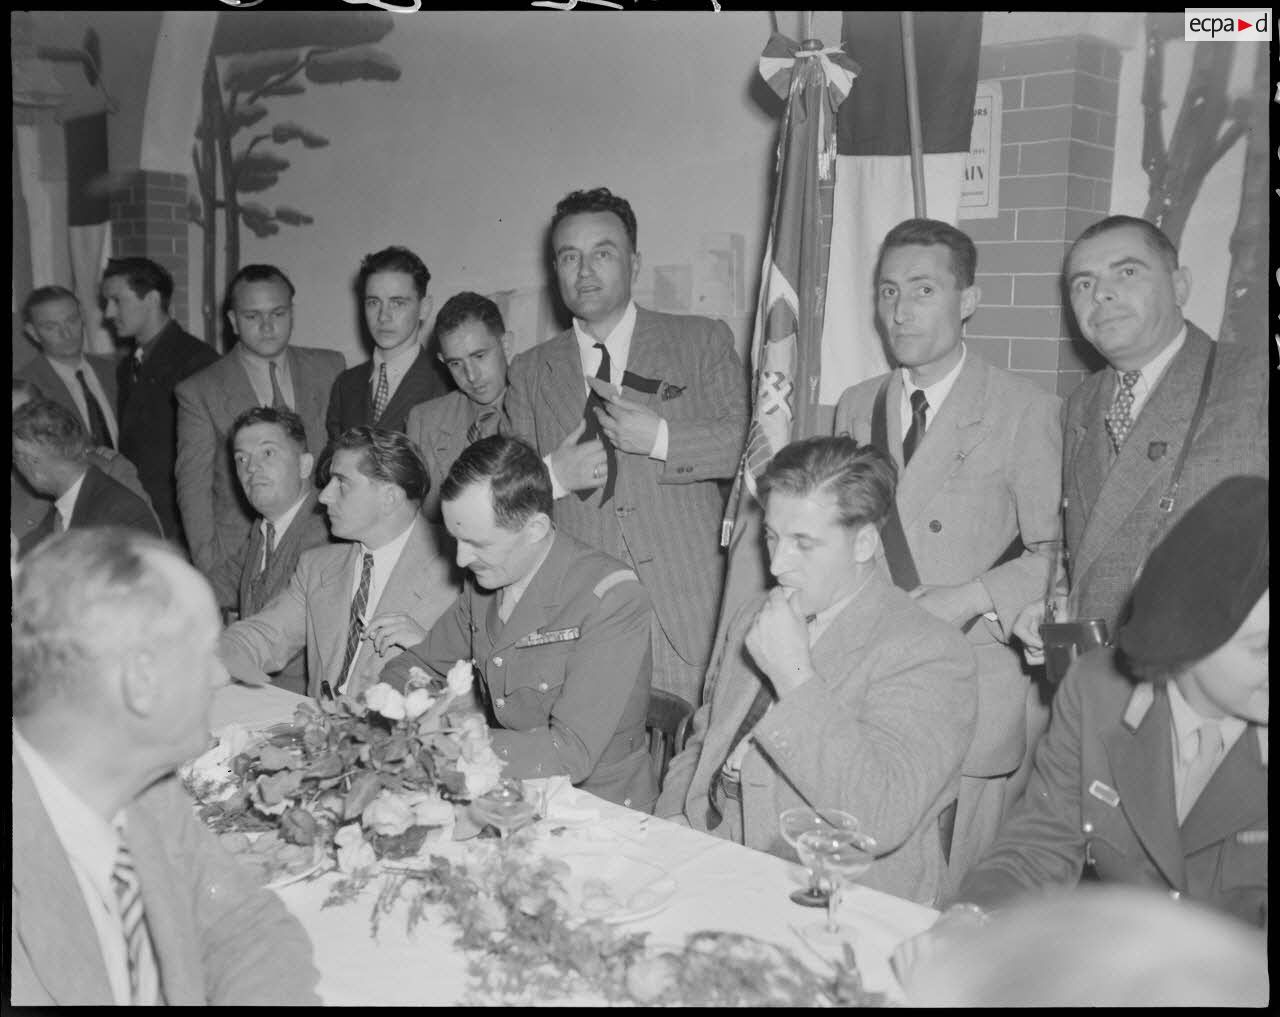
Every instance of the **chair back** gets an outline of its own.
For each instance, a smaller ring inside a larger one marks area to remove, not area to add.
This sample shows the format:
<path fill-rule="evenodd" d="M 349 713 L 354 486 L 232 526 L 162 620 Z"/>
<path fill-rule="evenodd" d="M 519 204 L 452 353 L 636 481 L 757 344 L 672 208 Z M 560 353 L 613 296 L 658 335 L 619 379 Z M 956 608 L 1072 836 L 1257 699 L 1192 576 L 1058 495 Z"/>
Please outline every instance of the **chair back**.
<path fill-rule="evenodd" d="M 689 724 L 695 708 L 680 696 L 662 690 L 652 690 L 646 720 L 651 765 L 657 786 L 661 788 L 670 759 L 683 749 L 688 733 Z"/>

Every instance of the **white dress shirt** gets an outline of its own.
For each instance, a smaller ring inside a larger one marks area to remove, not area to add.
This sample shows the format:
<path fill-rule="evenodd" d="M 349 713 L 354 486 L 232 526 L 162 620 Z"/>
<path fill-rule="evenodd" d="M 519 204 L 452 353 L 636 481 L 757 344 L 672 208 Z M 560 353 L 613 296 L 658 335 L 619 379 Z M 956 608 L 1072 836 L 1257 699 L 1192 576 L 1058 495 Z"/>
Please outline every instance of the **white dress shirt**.
<path fill-rule="evenodd" d="M 1173 358 L 1186 340 L 1187 330 L 1185 322 L 1174 340 L 1150 361 L 1140 369 L 1140 377 L 1133 387 L 1133 402 L 1130 409 L 1130 416 L 1135 422 L 1143 406 L 1165 372 Z M 1120 386 L 1119 377 L 1121 373 L 1113 368 L 1115 379 L 1114 391 Z"/>
<path fill-rule="evenodd" d="M 388 402 L 393 398 L 399 386 L 414 363 L 421 348 L 417 341 L 406 343 L 389 354 L 380 347 L 375 348 L 371 358 L 372 364 L 369 389 L 370 405 L 372 406 L 377 390 L 381 365 L 385 364 L 388 387 Z"/>
<path fill-rule="evenodd" d="M 244 367 L 250 383 L 260 406 L 271 406 L 273 402 L 269 366 L 270 361 L 247 351 L 241 342 L 234 348 Z M 286 348 L 273 362 L 277 365 L 276 376 L 282 394 L 289 407 L 296 410 L 297 405 Z"/>
<path fill-rule="evenodd" d="M 407 543 L 416 523 L 416 519 L 400 535 L 377 549 L 371 549 L 361 542 L 358 546 L 361 554 L 356 558 L 350 588 L 350 600 L 354 601 L 359 589 L 363 568 L 363 557 L 365 553 L 371 554 L 373 558 L 368 595 L 363 619 L 366 623 L 374 617 L 382 593 Z M 342 692 L 359 657 L 358 650 L 352 657 L 347 673 L 342 676 L 339 686 L 334 692 Z"/>
<path fill-rule="evenodd" d="M 910 371 L 907 367 L 900 368 L 903 385 L 900 406 L 901 433 L 905 436 L 910 427 L 912 416 L 910 397 L 912 393 L 918 389 L 924 391 L 928 406 L 925 418 L 925 432 L 931 427 L 938 412 L 955 383 L 967 357 L 967 347 L 961 342 L 961 358 L 946 375 L 928 387 L 921 388 L 911 380 Z"/>
<path fill-rule="evenodd" d="M 82 473 L 72 486 L 54 501 L 54 506 L 61 518 L 62 530 L 70 529 L 71 520 L 87 471 Z"/>
<path fill-rule="evenodd" d="M 77 370 L 82 372 L 88 387 L 100 406 L 114 447 L 118 448 L 119 444 L 118 426 L 114 407 L 91 364 L 82 356 L 79 362 L 70 366 L 46 357 L 46 361 L 66 386 L 85 425 L 86 432 L 92 439 L 92 430 L 88 407 L 81 387 L 76 375 Z"/>
<path fill-rule="evenodd" d="M 289 528 L 307 498 L 308 494 L 306 490 L 290 508 L 276 518 L 270 520 L 274 528 L 275 536 L 272 548 L 273 552 Z M 257 524 L 263 536 L 262 555 L 258 563 L 257 571 L 261 572 L 265 566 L 267 553 L 265 525 L 268 518 L 262 517 Z"/>

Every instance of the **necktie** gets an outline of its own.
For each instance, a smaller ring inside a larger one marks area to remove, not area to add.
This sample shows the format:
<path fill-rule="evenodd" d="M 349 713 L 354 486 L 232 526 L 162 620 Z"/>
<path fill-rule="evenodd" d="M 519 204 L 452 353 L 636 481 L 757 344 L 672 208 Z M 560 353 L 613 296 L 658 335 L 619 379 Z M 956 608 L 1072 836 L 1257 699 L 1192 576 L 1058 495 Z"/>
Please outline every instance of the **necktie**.
<path fill-rule="evenodd" d="M 1127 436 L 1134 422 L 1131 413 L 1134 400 L 1134 388 L 1141 375 L 1140 370 L 1121 372 L 1113 403 L 1103 419 L 1117 455 Z"/>
<path fill-rule="evenodd" d="M 375 425 L 379 422 L 389 400 L 389 386 L 385 363 L 380 363 L 378 380 L 374 396 L 373 409 L 373 421 Z"/>
<path fill-rule="evenodd" d="M 119 848 L 111 875 L 112 885 L 117 898 L 123 935 L 126 944 L 131 1000 L 132 1005 L 149 1005 L 159 1002 L 159 981 L 158 970 L 146 921 L 139 882 L 128 850 L 122 842 Z"/>
<path fill-rule="evenodd" d="M 366 551 L 363 556 L 362 571 L 359 586 L 351 605 L 348 638 L 342 668 L 337 677 L 338 689 L 340 693 L 347 682 L 347 675 L 355 658 L 362 637 L 364 626 L 364 613 L 367 606 L 374 557 Z"/>
<path fill-rule="evenodd" d="M 910 395 L 910 402 L 912 413 L 911 423 L 903 441 L 903 458 L 904 466 L 908 464 L 926 430 L 926 414 L 929 407 L 924 391 L 916 388 Z"/>
<path fill-rule="evenodd" d="M 131 359 L 131 374 L 132 380 L 136 382 L 140 375 L 143 358 L 143 350 L 140 348 L 136 348 Z"/>
<path fill-rule="evenodd" d="M 114 449 L 114 445 L 103 409 L 89 387 L 82 368 L 75 371 L 87 408 L 92 443 L 96 446 L 104 446 Z"/>
<path fill-rule="evenodd" d="M 270 567 L 275 541 L 275 531 L 273 523 L 269 520 L 264 520 L 263 526 L 264 540 L 264 552 L 261 572 L 265 574 Z"/>
<path fill-rule="evenodd" d="M 606 402 L 592 389 L 587 398 L 584 417 L 586 427 L 578 443 L 586 442 L 597 438 L 601 439 L 606 457 L 607 475 L 602 489 L 601 500 L 602 506 L 612 499 L 616 475 L 616 452 L 602 431 L 595 410 L 605 410 Z M 601 352 L 601 360 L 594 377 L 608 384 L 611 380 L 611 359 L 605 344 L 597 342 L 593 346 Z M 577 490 L 578 497 L 584 501 L 590 497 L 594 489 Z"/>
<path fill-rule="evenodd" d="M 1223 740 L 1220 727 L 1216 722 L 1206 721 L 1198 729 L 1198 749 L 1187 770 L 1177 811 L 1179 824 L 1183 822 L 1214 773 L 1223 744 Z"/>
<path fill-rule="evenodd" d="M 277 366 L 275 362 L 268 362 L 272 399 L 272 407 L 278 410 L 290 408 L 283 394 L 278 381 Z"/>
<path fill-rule="evenodd" d="M 497 416 L 497 409 L 487 408 L 482 410 L 468 428 L 466 436 L 469 445 L 482 438 L 496 433 L 494 426 Z"/>

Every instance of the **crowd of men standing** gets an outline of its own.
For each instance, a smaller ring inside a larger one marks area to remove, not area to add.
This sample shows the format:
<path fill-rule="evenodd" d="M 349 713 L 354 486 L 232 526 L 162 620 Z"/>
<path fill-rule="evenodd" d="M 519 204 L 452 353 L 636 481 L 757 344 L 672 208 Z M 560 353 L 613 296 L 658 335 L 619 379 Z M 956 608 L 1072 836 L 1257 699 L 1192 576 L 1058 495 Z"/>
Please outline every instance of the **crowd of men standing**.
<path fill-rule="evenodd" d="M 494 302 L 470 291 L 451 296 L 431 321 L 430 273 L 413 251 L 392 246 L 364 258 L 355 285 L 374 348 L 370 361 L 348 369 L 339 353 L 292 344 L 294 283 L 275 265 L 245 265 L 227 286 L 226 317 L 237 343 L 221 358 L 171 318 L 172 278 L 147 258 L 112 259 L 100 286 L 107 323 L 134 347 L 116 362 L 84 353 L 82 312 L 70 290 L 43 286 L 24 302 L 25 332 L 40 352 L 15 378 L 11 537 L 20 558 L 68 567 L 41 542 L 58 531 L 116 524 L 167 538 L 209 582 L 224 618 L 216 659 L 238 681 L 278 683 L 318 698 L 358 695 L 379 680 L 403 684 L 412 665 L 444 672 L 455 659 L 475 661 L 477 697 L 512 777 L 565 773 L 597 794 L 761 849 L 784 853 L 776 818 L 789 805 L 848 809 L 876 836 L 878 859 L 866 882 L 924 903 L 963 901 L 997 840 L 1004 857 L 1038 847 L 999 838 L 1025 805 L 1024 786 L 1081 807 L 1081 793 L 1035 753 L 1049 718 L 1028 661 L 1040 650 L 1039 622 L 1065 535 L 1072 617 L 1096 617 L 1123 640 L 1140 621 L 1148 644 L 1156 621 L 1131 617 L 1130 598 L 1148 555 L 1177 533 L 1191 506 L 1232 476 L 1268 476 L 1266 371 L 1257 350 L 1218 345 L 1181 315 L 1191 280 L 1165 235 L 1146 221 L 1115 215 L 1092 226 L 1073 244 L 1064 273 L 1078 329 L 1108 363 L 1065 400 L 983 360 L 964 344 L 964 325 L 980 306 L 975 245 L 961 230 L 935 220 L 907 220 L 885 236 L 875 277 L 878 322 L 898 368 L 847 390 L 836 409 L 834 434 L 798 440 L 778 454 L 759 481 L 773 588 L 750 600 L 717 633 L 724 566 L 719 533 L 727 486 L 740 464 L 749 418 L 748 377 L 724 322 L 637 308 L 631 293 L 640 268 L 637 220 L 627 201 L 601 188 L 566 195 L 551 216 L 551 266 L 572 326 L 510 361 L 511 337 Z M 647 764 L 644 723 L 651 687 L 679 695 L 696 708 L 690 738 L 659 789 Z M 1256 624 L 1258 577 L 1244 560 L 1240 582 L 1253 597 L 1189 649 L 1184 668 Z M 1192 876 L 1162 875 L 1172 889 L 1214 901 L 1225 878 Z M 1092 858 L 1091 825 L 1082 824 L 1078 856 L 1051 875 L 1071 882 Z M 17 718 L 35 754 L 63 751 L 41 722 Z M 1201 822 L 1196 851 L 1240 831 Z M 1051 727 L 1054 760 L 1085 750 Z M 1266 726 L 1256 702 L 1232 715 L 1242 724 Z"/>

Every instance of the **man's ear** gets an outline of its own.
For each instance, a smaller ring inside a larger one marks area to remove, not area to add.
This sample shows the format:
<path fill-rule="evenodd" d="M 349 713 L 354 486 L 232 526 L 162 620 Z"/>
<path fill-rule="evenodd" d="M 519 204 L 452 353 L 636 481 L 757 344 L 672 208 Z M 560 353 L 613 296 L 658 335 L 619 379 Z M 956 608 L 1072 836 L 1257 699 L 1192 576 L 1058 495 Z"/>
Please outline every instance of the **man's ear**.
<path fill-rule="evenodd" d="M 880 538 L 878 529 L 874 523 L 865 523 L 857 531 L 854 538 L 854 560 L 860 564 L 867 564 L 874 560 L 880 544 Z"/>
<path fill-rule="evenodd" d="M 299 471 L 300 479 L 306 479 L 312 476 L 315 464 L 315 456 L 308 452 L 303 452 L 299 459 Z"/>
<path fill-rule="evenodd" d="M 633 251 L 632 260 L 632 269 L 631 282 L 633 286 L 637 282 L 641 267 L 642 262 L 640 253 L 637 251 Z"/>
<path fill-rule="evenodd" d="M 140 649 L 129 654 L 119 668 L 118 679 L 122 703 L 128 712 L 139 717 L 148 717 L 154 713 L 159 699 L 159 676 L 150 653 Z"/>
<path fill-rule="evenodd" d="M 24 323 L 23 332 L 36 347 L 42 349 L 42 344 L 40 341 L 38 333 L 30 322 Z"/>
<path fill-rule="evenodd" d="M 1192 280 L 1190 269 L 1184 265 L 1172 272 L 1172 279 L 1176 305 L 1180 308 L 1184 306 L 1191 292 Z"/>
<path fill-rule="evenodd" d="M 420 300 L 418 321 L 424 325 L 430 317 L 433 305 L 433 300 L 428 290 Z"/>
<path fill-rule="evenodd" d="M 238 337 L 239 333 L 235 315 L 232 310 L 227 310 L 225 314 L 231 329 L 232 333 Z"/>
<path fill-rule="evenodd" d="M 515 338 L 513 331 L 506 330 L 500 338 L 499 343 L 505 360 L 509 363 L 513 357 L 513 353 Z"/>
<path fill-rule="evenodd" d="M 530 543 L 537 543 L 547 536 L 551 532 L 552 524 L 549 516 L 542 512 L 535 512 L 526 522 L 522 528 Z"/>
<path fill-rule="evenodd" d="M 978 307 L 981 299 L 981 288 L 975 284 L 965 288 L 960 294 L 960 304 L 961 320 L 965 321 L 973 315 Z"/>

